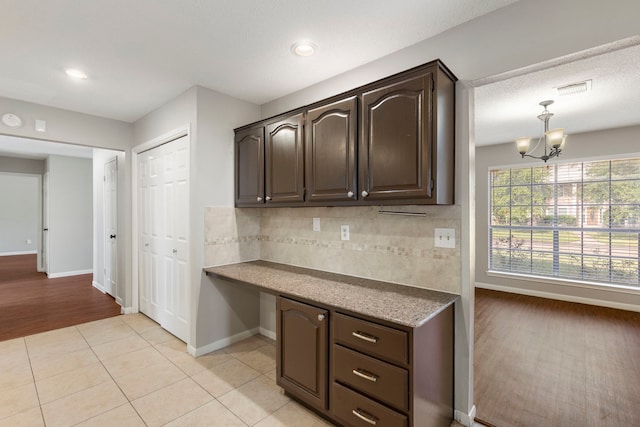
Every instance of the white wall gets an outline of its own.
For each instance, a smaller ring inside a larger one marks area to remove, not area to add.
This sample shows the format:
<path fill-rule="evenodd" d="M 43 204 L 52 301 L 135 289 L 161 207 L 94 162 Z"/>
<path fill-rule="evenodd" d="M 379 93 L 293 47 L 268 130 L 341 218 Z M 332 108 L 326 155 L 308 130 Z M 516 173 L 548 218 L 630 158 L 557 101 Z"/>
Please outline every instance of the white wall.
<path fill-rule="evenodd" d="M 555 283 L 549 280 L 520 280 L 516 278 L 498 277 L 488 274 L 488 168 L 498 166 L 518 166 L 539 165 L 541 160 L 521 159 L 515 148 L 515 142 L 477 148 L 476 189 L 477 193 L 476 232 L 477 247 L 476 266 L 476 286 L 561 299 L 640 311 L 640 290 L 626 290 L 597 286 Z M 640 126 L 634 126 L 587 133 L 570 135 L 567 144 L 560 157 L 551 161 L 553 163 L 600 159 L 623 156 L 640 157 Z"/>
<path fill-rule="evenodd" d="M 41 176 L 0 172 L 0 255 L 14 255 L 30 253 L 36 254 L 40 238 L 40 194 Z"/>
<path fill-rule="evenodd" d="M 41 105 L 23 101 L 0 97 L 0 111 L 12 112 L 23 119 L 23 126 L 18 128 L 12 128 L 0 123 L 0 133 L 8 135 L 26 137 L 103 148 L 125 150 L 129 148 L 132 140 L 132 127 L 129 123 Z M 47 132 L 37 132 L 34 127 L 36 119 L 47 121 Z"/>
<path fill-rule="evenodd" d="M 258 326 L 258 297 L 255 292 L 222 283 L 214 283 L 202 273 L 204 262 L 204 211 L 207 206 L 233 207 L 233 129 L 245 123 L 257 120 L 259 116 L 259 107 L 201 87 L 193 87 L 165 105 L 149 114 L 134 124 L 135 148 L 170 131 L 186 125 L 190 127 L 190 152 L 191 160 L 190 183 L 190 249 L 192 298 L 191 305 L 191 330 L 188 344 L 192 352 L 213 346 L 227 338 Z"/>
<path fill-rule="evenodd" d="M 86 159 L 61 156 L 49 156 L 47 160 L 47 170 L 49 174 L 49 190 L 48 194 L 49 208 L 48 237 L 49 241 L 48 262 L 48 277 L 58 277 L 70 275 L 91 273 L 93 261 L 93 231 L 92 160 Z"/>
<path fill-rule="evenodd" d="M 36 159 L 19 158 L 7 156 L 0 156 L 0 172 L 15 173 L 29 174 L 42 175 L 44 172 L 44 160 Z"/>

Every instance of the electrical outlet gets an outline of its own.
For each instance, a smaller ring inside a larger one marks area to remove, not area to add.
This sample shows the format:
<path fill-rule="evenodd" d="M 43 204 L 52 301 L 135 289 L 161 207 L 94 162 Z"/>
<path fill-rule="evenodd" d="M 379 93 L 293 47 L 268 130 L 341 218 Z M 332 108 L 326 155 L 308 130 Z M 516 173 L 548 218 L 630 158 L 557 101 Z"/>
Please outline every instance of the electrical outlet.
<path fill-rule="evenodd" d="M 341 240 L 346 241 L 350 240 L 350 238 L 349 225 L 341 225 Z"/>
<path fill-rule="evenodd" d="M 315 232 L 319 232 L 321 231 L 320 224 L 320 218 L 313 217 L 313 231 Z"/>
<path fill-rule="evenodd" d="M 455 229 L 443 228 L 435 228 L 434 245 L 435 247 L 450 248 L 455 248 Z"/>
<path fill-rule="evenodd" d="M 32 244 L 32 240 L 31 239 L 27 239 L 26 242 L 27 246 L 28 245 Z"/>

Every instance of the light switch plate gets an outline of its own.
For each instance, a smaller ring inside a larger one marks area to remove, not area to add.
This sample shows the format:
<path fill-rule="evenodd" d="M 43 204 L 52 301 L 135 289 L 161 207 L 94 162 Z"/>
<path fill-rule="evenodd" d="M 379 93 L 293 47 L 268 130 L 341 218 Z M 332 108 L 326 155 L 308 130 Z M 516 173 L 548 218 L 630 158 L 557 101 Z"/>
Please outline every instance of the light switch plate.
<path fill-rule="evenodd" d="M 320 224 L 320 218 L 314 217 L 313 220 L 313 230 L 314 232 L 318 232 L 321 231 Z"/>
<path fill-rule="evenodd" d="M 434 238 L 434 247 L 451 248 L 455 248 L 455 229 L 443 228 L 436 228 Z"/>

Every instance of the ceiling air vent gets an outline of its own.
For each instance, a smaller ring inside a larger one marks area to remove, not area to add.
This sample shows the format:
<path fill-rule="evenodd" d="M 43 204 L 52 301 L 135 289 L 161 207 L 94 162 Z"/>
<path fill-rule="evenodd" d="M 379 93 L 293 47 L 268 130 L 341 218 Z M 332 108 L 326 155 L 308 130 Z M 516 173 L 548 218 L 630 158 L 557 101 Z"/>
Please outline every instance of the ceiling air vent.
<path fill-rule="evenodd" d="M 565 85 L 561 86 L 555 88 L 559 96 L 570 95 L 587 92 L 591 91 L 592 80 L 585 80 L 587 81 L 578 82 Z"/>

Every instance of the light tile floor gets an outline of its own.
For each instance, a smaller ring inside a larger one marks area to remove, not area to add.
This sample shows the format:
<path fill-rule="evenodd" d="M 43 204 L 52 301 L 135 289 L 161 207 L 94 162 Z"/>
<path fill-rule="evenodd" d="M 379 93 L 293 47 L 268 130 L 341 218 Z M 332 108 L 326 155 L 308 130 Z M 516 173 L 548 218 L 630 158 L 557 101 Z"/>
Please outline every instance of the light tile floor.
<path fill-rule="evenodd" d="M 331 425 L 286 396 L 275 382 L 275 343 L 267 338 L 255 336 L 213 353 L 194 358 L 186 352 L 186 345 L 165 331 L 143 314 L 120 316 L 12 340 L 0 342 L 0 427 L 35 426 L 200 426 L 317 427 Z"/>

